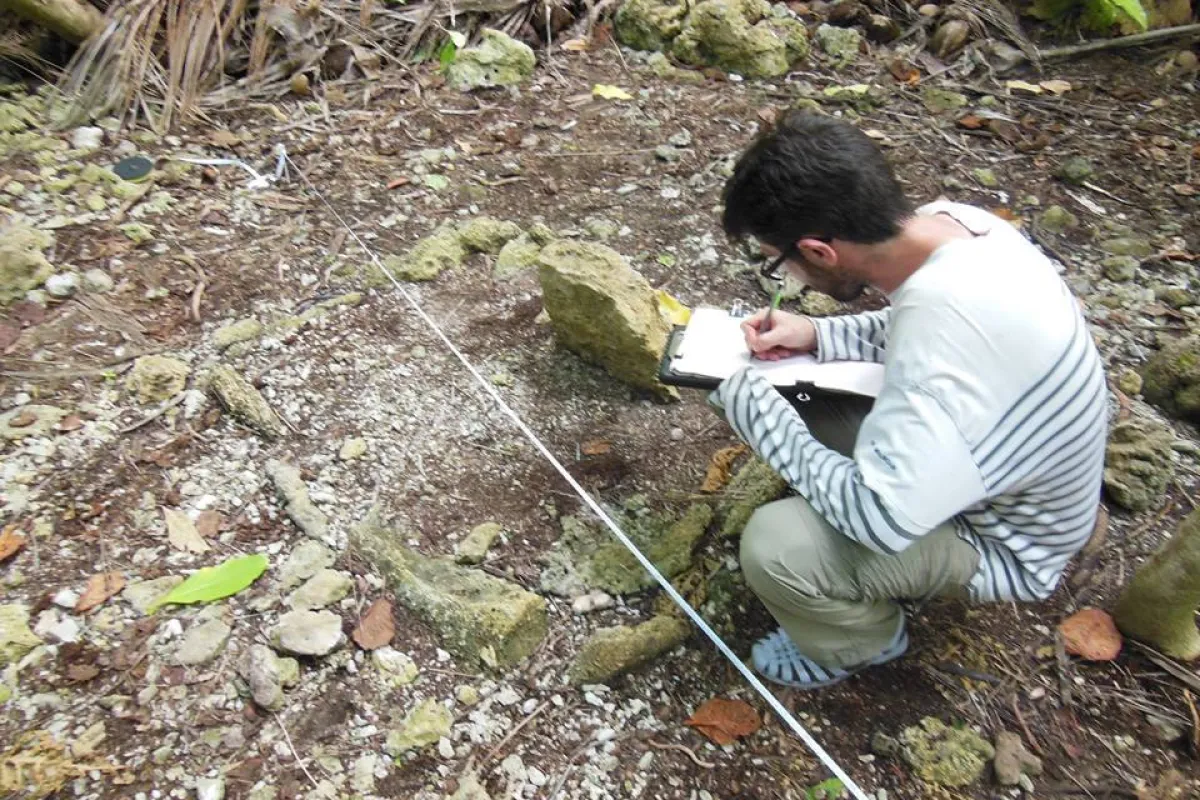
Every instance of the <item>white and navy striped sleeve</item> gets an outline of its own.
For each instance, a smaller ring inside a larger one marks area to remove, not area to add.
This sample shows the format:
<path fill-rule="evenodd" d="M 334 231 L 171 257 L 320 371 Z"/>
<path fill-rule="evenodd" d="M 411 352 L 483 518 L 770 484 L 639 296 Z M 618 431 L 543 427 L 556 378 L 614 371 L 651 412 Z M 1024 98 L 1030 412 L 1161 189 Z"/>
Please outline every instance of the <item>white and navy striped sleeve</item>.
<path fill-rule="evenodd" d="M 882 363 L 884 359 L 887 330 L 891 315 L 891 307 L 881 310 L 841 316 L 810 318 L 816 329 L 818 341 L 816 356 L 819 361 L 852 360 Z"/>
<path fill-rule="evenodd" d="M 926 533 L 986 497 L 986 491 L 970 450 L 954 423 L 935 399 L 919 389 L 886 386 L 861 428 L 853 460 L 823 445 L 813 436 L 795 408 L 762 374 L 747 366 L 722 383 L 714 393 L 730 424 L 743 440 L 841 533 L 878 553 L 889 554 L 900 552 Z"/>

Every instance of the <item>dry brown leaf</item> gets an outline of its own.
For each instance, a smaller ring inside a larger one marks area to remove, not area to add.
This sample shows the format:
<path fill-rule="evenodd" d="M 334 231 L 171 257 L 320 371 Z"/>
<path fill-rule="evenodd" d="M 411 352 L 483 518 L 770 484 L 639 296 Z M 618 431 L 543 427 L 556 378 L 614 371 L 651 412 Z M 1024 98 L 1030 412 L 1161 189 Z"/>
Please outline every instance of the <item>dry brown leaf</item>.
<path fill-rule="evenodd" d="M 168 540 L 172 547 L 180 551 L 201 554 L 211 549 L 198 532 L 196 526 L 188 516 L 179 510 L 167 508 L 162 508 L 168 531 Z"/>
<path fill-rule="evenodd" d="M 17 524 L 6 525 L 0 535 L 0 562 L 5 561 L 13 556 L 22 549 L 26 541 L 26 537 L 17 532 Z"/>
<path fill-rule="evenodd" d="M 26 410 L 21 412 L 8 421 L 9 427 L 17 428 L 26 427 L 37 421 L 37 416 L 34 412 Z"/>
<path fill-rule="evenodd" d="M 393 190 L 407 185 L 411 182 L 410 178 L 403 176 L 399 176 L 389 181 L 385 187 L 389 190 Z"/>
<path fill-rule="evenodd" d="M 229 149 L 241 144 L 241 137 L 228 130 L 216 130 L 208 136 L 209 143 L 216 147 L 221 148 Z"/>
<path fill-rule="evenodd" d="M 1061 95 L 1073 89 L 1072 84 L 1065 80 L 1053 79 L 1055 80 L 1046 80 L 1039 83 L 1040 87 L 1055 95 Z"/>
<path fill-rule="evenodd" d="M 561 48 L 566 51 L 571 52 L 583 52 L 589 50 L 589 43 L 587 39 L 583 38 L 573 38 L 562 43 Z"/>
<path fill-rule="evenodd" d="M 892 75 L 898 82 L 911 86 L 915 85 L 920 79 L 920 71 L 909 62 L 897 59 L 892 62 L 889 66 L 889 70 Z"/>
<path fill-rule="evenodd" d="M 763 106 L 755 113 L 759 119 L 768 125 L 773 125 L 778 121 L 779 115 L 779 110 L 772 106 Z"/>
<path fill-rule="evenodd" d="M 957 124 L 961 127 L 970 130 L 978 130 L 984 126 L 984 120 L 975 114 L 967 114 L 957 120 Z"/>
<path fill-rule="evenodd" d="M 730 745 L 739 738 L 753 734 L 761 727 L 761 720 L 757 711 L 745 701 L 720 698 L 713 698 L 702 705 L 685 723 L 694 728 L 719 745 Z"/>
<path fill-rule="evenodd" d="M 205 539 L 209 539 L 216 535 L 220 530 L 224 522 L 223 516 L 218 512 L 214 510 L 207 510 L 200 513 L 195 522 L 195 527 L 198 534 Z"/>
<path fill-rule="evenodd" d="M 1111 616 L 1101 609 L 1087 608 L 1076 613 L 1060 623 L 1059 628 L 1067 652 L 1092 661 L 1110 661 L 1116 658 L 1122 647 L 1122 638 Z"/>
<path fill-rule="evenodd" d="M 699 491 L 706 493 L 718 492 L 731 478 L 732 466 L 738 457 L 747 450 L 746 445 L 740 444 L 719 450 L 714 454 L 710 462 L 706 476 Z"/>
<path fill-rule="evenodd" d="M 96 677 L 100 672 L 99 667 L 94 664 L 86 663 L 75 663 L 69 665 L 67 669 L 67 679 L 74 683 L 84 683 L 89 681 Z"/>
<path fill-rule="evenodd" d="M 126 582 L 124 577 L 119 571 L 94 574 L 88 581 L 83 593 L 77 602 L 74 611 L 84 613 L 100 605 L 123 589 Z"/>
<path fill-rule="evenodd" d="M 360 620 L 357 626 L 352 633 L 352 637 L 357 644 L 365 650 L 373 650 L 388 644 L 393 638 L 395 631 L 391 602 L 382 598 L 372 603 Z"/>
<path fill-rule="evenodd" d="M 612 447 L 611 443 L 605 440 L 596 439 L 585 442 L 581 445 L 580 450 L 582 454 L 590 456 L 607 454 L 611 451 Z"/>
<path fill-rule="evenodd" d="M 1034 95 L 1040 95 L 1044 91 L 1042 87 L 1022 80 L 1010 80 L 1005 82 L 1005 86 L 1011 91 L 1017 92 L 1021 92 Z"/>
<path fill-rule="evenodd" d="M 82 427 L 83 423 L 82 418 L 74 414 L 69 414 L 60 421 L 56 426 L 56 430 L 60 432 L 68 432 L 76 430 Z"/>
<path fill-rule="evenodd" d="M 1176 184 L 1171 187 L 1174 192 L 1181 196 L 1193 196 L 1197 194 L 1197 189 L 1189 184 Z"/>

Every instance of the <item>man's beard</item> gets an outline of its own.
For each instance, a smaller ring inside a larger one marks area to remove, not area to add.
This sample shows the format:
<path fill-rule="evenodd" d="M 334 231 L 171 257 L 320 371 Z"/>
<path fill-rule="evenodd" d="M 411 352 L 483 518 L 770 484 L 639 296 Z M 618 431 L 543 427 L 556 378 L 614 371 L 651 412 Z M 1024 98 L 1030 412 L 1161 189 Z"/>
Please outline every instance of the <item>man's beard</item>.
<path fill-rule="evenodd" d="M 844 275 L 839 275 L 811 264 L 805 263 L 803 269 L 805 276 L 805 282 L 808 286 L 832 297 L 840 302 L 850 302 L 859 298 L 864 292 L 866 288 L 866 283 L 848 277 Z"/>

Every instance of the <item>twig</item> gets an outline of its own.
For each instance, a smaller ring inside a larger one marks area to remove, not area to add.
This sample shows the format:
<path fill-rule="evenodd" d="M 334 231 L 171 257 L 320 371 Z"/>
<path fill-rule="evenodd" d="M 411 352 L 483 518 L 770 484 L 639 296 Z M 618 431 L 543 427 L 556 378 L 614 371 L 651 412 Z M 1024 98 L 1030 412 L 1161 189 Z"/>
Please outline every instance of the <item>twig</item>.
<path fill-rule="evenodd" d="M 198 322 L 202 321 L 200 313 L 200 306 L 206 286 L 205 281 L 201 280 L 196 285 L 192 295 L 190 306 L 190 315 Z"/>
<path fill-rule="evenodd" d="M 1145 32 L 1111 39 L 1097 40 L 1076 45 L 1039 50 L 1039 55 L 1043 60 L 1064 59 L 1098 51 L 1132 47 L 1182 36 L 1200 35 L 1200 23 L 1197 23 Z"/>
<path fill-rule="evenodd" d="M 1129 206 L 1136 206 L 1137 204 L 1119 197 L 1112 193 L 1092 183 L 1084 181 L 1081 185 L 1090 190 L 1107 197 L 1121 204 Z"/>
<path fill-rule="evenodd" d="M 697 756 L 693 750 L 681 744 L 675 743 L 662 743 L 650 740 L 646 743 L 658 750 L 671 750 L 681 752 L 685 754 L 698 766 L 707 769 L 713 769 L 716 765 L 712 763 L 704 761 Z"/>
<path fill-rule="evenodd" d="M 1065 645 L 1063 637 L 1060 631 L 1055 631 L 1055 652 L 1059 681 L 1061 702 L 1064 707 L 1069 707 L 1073 705 L 1071 681 L 1068 671 L 1069 663 L 1065 650 Z"/>
<path fill-rule="evenodd" d="M 1200 693 L 1200 676 L 1153 648 L 1141 642 L 1131 640 L 1132 644 L 1144 654 L 1150 661 L 1181 682 L 1192 689 Z"/>
<path fill-rule="evenodd" d="M 1038 742 L 1034 737 L 1020 709 L 1017 695 L 1014 693 L 1011 697 L 1011 703 L 1014 714 L 1019 725 L 1025 737 L 1033 751 L 1039 755 L 1044 753 Z"/>
<path fill-rule="evenodd" d="M 303 762 L 298 752 L 295 747 L 290 735 L 281 718 L 277 712 L 272 712 L 275 719 L 281 730 L 297 764 L 312 784 L 314 788 L 318 788 L 318 783 Z"/>
<path fill-rule="evenodd" d="M 995 684 L 1002 684 L 1002 679 L 992 675 L 967 668 L 955 663 L 943 661 L 932 664 L 935 668 L 941 671 L 979 681 Z"/>
<path fill-rule="evenodd" d="M 543 701 L 540 705 L 506 735 L 481 761 L 479 766 L 481 770 L 511 741 L 528 725 L 550 705 L 550 701 Z"/>
<path fill-rule="evenodd" d="M 1190 742 L 1192 747 L 1193 755 L 1200 754 L 1200 713 L 1190 691 L 1186 688 L 1184 691 L 1184 697 L 1189 709 L 1192 722 L 1192 731 Z"/>
<path fill-rule="evenodd" d="M 165 412 L 181 403 L 184 397 L 184 393 L 180 392 L 170 399 L 157 409 L 149 414 L 139 421 L 128 426 L 118 431 L 122 435 L 130 433 L 148 424 L 158 418 L 162 416 Z"/>

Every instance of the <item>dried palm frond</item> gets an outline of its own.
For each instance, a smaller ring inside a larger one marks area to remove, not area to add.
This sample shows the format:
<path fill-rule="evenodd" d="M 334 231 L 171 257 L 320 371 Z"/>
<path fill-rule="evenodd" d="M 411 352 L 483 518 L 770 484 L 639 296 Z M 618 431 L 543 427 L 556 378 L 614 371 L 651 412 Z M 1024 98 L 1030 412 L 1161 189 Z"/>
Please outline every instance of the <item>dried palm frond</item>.
<path fill-rule="evenodd" d="M 445 38 L 448 26 L 470 33 L 485 25 L 516 36 L 549 18 L 552 7 L 580 8 L 587 0 L 430 0 L 401 5 L 370 0 L 108 0 L 104 27 L 76 52 L 59 83 L 62 98 L 55 121 L 64 127 L 113 113 L 131 125 L 142 118 L 162 132 L 182 120 L 237 100 L 272 100 L 289 93 L 298 74 L 341 77 L 351 63 L 359 65 L 359 74 L 371 75 L 381 62 L 402 63 L 421 52 L 429 53 Z"/>

